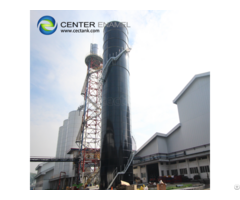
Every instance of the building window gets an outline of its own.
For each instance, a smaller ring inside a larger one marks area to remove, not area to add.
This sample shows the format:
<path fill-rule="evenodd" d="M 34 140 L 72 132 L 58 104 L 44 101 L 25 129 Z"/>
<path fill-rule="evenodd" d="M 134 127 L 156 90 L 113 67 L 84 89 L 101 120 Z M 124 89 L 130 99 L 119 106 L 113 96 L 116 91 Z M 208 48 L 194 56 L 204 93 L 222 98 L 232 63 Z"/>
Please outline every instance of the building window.
<path fill-rule="evenodd" d="M 168 162 L 166 162 L 166 165 L 168 165 Z"/>
<path fill-rule="evenodd" d="M 191 161 L 189 162 L 196 161 L 196 158 L 192 158 L 188 160 Z"/>
<path fill-rule="evenodd" d="M 208 172 L 210 172 L 209 166 L 201 166 L 200 169 L 201 173 Z"/>
<path fill-rule="evenodd" d="M 133 167 L 133 169 L 137 169 L 137 167 Z"/>
<path fill-rule="evenodd" d="M 161 175 L 164 176 L 164 170 L 161 170 Z"/>
<path fill-rule="evenodd" d="M 187 169 L 185 167 L 184 169 L 180 169 L 180 175 L 188 174 L 187 173 Z"/>
<path fill-rule="evenodd" d="M 169 174 L 169 170 L 167 170 L 167 176 L 171 175 Z"/>
<path fill-rule="evenodd" d="M 144 168 L 146 166 L 140 166 L 140 168 Z"/>
<path fill-rule="evenodd" d="M 141 178 L 142 178 L 146 177 L 146 173 L 141 173 Z"/>
<path fill-rule="evenodd" d="M 138 177 L 138 174 L 137 173 L 132 175 L 134 175 L 134 177 Z"/>
<path fill-rule="evenodd" d="M 162 162 L 159 164 L 163 165 L 165 163 Z"/>
<path fill-rule="evenodd" d="M 178 175 L 178 173 L 177 169 L 173 169 L 175 170 L 171 170 L 171 174 L 174 175 Z"/>
<path fill-rule="evenodd" d="M 207 158 L 207 156 L 202 156 L 204 157 L 199 157 L 198 160 L 208 159 Z"/>
<path fill-rule="evenodd" d="M 184 160 L 180 160 L 179 163 L 184 163 L 186 161 Z"/>
<path fill-rule="evenodd" d="M 174 161 L 169 163 L 172 165 L 173 164 L 176 164 L 176 161 Z"/>
<path fill-rule="evenodd" d="M 192 167 L 194 168 L 190 168 L 190 174 L 198 174 L 198 168 L 196 167 Z"/>

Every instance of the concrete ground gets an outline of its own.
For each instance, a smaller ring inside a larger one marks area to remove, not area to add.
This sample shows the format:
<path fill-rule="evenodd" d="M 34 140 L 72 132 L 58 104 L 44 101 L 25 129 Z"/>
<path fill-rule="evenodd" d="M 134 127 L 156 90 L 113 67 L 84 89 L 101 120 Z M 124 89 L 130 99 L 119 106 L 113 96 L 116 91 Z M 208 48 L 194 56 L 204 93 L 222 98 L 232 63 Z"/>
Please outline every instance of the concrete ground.
<path fill-rule="evenodd" d="M 167 187 L 172 186 L 174 186 L 182 184 L 192 184 L 193 186 L 196 185 L 203 184 L 199 182 L 182 182 L 180 183 L 176 183 L 170 184 L 172 183 L 166 183 L 167 185 Z M 210 190 L 210 184 L 205 184 L 205 189 L 203 190 Z M 146 186 L 150 185 L 147 183 L 140 183 L 142 184 L 138 184 L 138 188 L 144 184 Z M 157 188 L 155 187 L 151 188 L 154 190 Z"/>

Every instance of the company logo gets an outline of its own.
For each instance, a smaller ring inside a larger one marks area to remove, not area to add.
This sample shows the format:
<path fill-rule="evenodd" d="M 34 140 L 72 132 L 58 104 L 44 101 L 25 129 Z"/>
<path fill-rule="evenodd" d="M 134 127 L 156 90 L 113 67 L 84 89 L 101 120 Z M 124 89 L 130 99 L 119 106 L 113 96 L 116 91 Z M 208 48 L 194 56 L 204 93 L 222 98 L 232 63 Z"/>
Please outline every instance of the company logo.
<path fill-rule="evenodd" d="M 44 16 L 40 18 L 37 24 L 37 28 L 39 25 L 39 29 L 41 33 L 45 35 L 49 35 L 53 34 L 56 30 L 57 28 L 57 24 L 56 24 L 56 28 L 55 26 L 55 19 L 53 17 L 49 16 Z M 49 31 L 48 27 L 54 27 L 54 29 L 50 30 Z M 49 23 L 42 23 L 40 22 L 45 21 Z"/>
<path fill-rule="evenodd" d="M 235 190 L 239 190 L 240 189 L 240 185 L 239 184 L 235 184 L 234 187 Z"/>

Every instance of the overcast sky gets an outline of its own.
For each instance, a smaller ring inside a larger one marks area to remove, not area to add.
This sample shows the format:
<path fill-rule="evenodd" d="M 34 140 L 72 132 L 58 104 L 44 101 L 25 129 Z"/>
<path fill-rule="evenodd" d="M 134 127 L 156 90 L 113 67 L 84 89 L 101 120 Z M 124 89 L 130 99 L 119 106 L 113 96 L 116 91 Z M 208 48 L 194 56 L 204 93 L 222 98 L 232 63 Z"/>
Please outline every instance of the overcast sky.
<path fill-rule="evenodd" d="M 216 17 L 209 12 L 202 13 L 198 11 L 31 11 L 30 20 L 30 86 L 31 90 L 30 101 L 31 122 L 30 139 L 30 156 L 55 156 L 59 128 L 67 117 L 69 112 L 76 109 L 84 101 L 80 93 L 87 70 L 84 59 L 90 48 L 90 43 L 97 43 L 102 54 L 103 34 L 104 29 L 100 28 L 100 33 L 77 33 L 60 33 L 60 22 L 65 21 L 77 22 L 82 21 L 105 22 L 116 20 L 129 23 L 129 42 L 132 49 L 130 53 L 130 78 L 132 134 L 135 138 L 138 148 L 156 132 L 166 133 L 172 129 L 179 121 L 177 107 L 172 101 L 191 79 L 195 74 L 217 70 L 212 58 L 217 56 L 215 50 L 219 45 L 220 39 L 218 35 L 220 26 L 216 21 Z M 58 24 L 58 30 L 53 34 L 48 36 L 41 34 L 37 27 L 38 20 L 45 15 L 53 16 Z M 31 172 L 35 172 L 35 168 L 38 163 L 31 163 Z"/>

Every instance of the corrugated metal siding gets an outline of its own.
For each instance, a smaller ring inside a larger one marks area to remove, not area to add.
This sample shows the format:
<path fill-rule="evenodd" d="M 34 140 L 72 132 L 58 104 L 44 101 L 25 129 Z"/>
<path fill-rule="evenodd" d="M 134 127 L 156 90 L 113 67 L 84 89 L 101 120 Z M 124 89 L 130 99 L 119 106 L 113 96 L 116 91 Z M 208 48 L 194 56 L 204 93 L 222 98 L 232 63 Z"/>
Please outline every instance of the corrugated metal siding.
<path fill-rule="evenodd" d="M 158 142 L 156 137 L 155 139 L 148 144 L 141 152 L 139 152 L 138 156 L 142 157 L 143 156 L 152 155 L 150 154 L 158 153 Z"/>
<path fill-rule="evenodd" d="M 157 137 L 138 153 L 140 157 L 157 153 L 168 153 L 177 151 L 210 143 L 210 76 L 197 78 L 192 84 L 179 99 L 177 103 L 181 127 L 179 128 L 166 138 Z M 209 147 L 203 149 L 205 150 L 209 150 Z"/>
<path fill-rule="evenodd" d="M 158 137 L 157 136 L 158 148 L 158 152 L 164 153 L 168 153 L 168 150 L 166 138 Z"/>
<path fill-rule="evenodd" d="M 210 109 L 210 78 L 208 77 L 203 77 L 194 81 L 192 84 L 184 94 L 177 102 L 180 121 L 182 123 L 191 120 L 197 116 L 203 115 L 204 114 L 209 113 Z"/>
<path fill-rule="evenodd" d="M 210 143 L 210 76 L 200 78 L 193 82 L 193 83 L 184 94 L 177 102 L 179 114 L 180 122 L 182 126 L 174 133 L 168 137 L 168 150 L 171 152 L 192 147 Z"/>
<path fill-rule="evenodd" d="M 168 150 L 169 154 L 171 152 L 177 151 L 182 149 L 186 149 L 184 148 L 180 148 L 183 147 L 185 145 L 184 142 L 184 140 L 182 138 L 183 135 L 181 131 L 181 127 L 179 128 L 173 133 L 169 136 L 167 138 Z"/>

